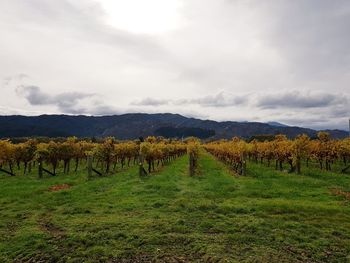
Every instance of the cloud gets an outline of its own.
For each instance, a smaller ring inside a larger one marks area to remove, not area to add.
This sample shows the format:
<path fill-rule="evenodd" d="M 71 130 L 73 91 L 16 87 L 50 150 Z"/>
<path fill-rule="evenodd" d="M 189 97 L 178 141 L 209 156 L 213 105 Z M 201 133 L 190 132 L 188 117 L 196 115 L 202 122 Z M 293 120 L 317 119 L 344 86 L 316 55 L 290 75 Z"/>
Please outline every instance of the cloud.
<path fill-rule="evenodd" d="M 261 108 L 269 109 L 284 108 L 322 108 L 332 106 L 332 105 L 347 104 L 349 100 L 347 97 L 341 94 L 322 93 L 316 92 L 308 92 L 290 91 L 288 92 L 280 93 L 276 93 L 262 96 L 257 99 L 257 106 Z"/>
<path fill-rule="evenodd" d="M 132 102 L 131 105 L 142 106 L 152 106 L 156 107 L 160 106 L 169 105 L 179 106 L 186 105 L 198 105 L 204 107 L 226 107 L 242 105 L 248 102 L 248 95 L 238 96 L 233 96 L 232 94 L 228 94 L 224 92 L 219 93 L 214 95 L 210 95 L 196 98 L 188 99 L 182 98 L 184 99 L 157 99 L 148 97 L 144 99 L 137 101 Z"/>
<path fill-rule="evenodd" d="M 204 107 L 225 107 L 236 106 L 244 104 L 248 101 L 248 97 L 246 96 L 234 96 L 230 94 L 226 94 L 223 92 L 221 92 L 215 95 L 211 95 L 207 96 L 184 101 L 184 104 L 197 104 Z"/>
<path fill-rule="evenodd" d="M 88 114 L 96 116 L 111 115 L 126 113 L 112 106 L 99 104 L 95 104 L 94 106 L 90 107 L 87 109 L 82 109 L 80 112 L 80 114 L 85 113 L 83 114 Z"/>
<path fill-rule="evenodd" d="M 29 86 L 21 86 L 17 88 L 17 94 L 25 98 L 30 104 L 35 106 L 46 105 L 53 105 L 58 107 L 62 112 L 67 113 L 78 113 L 82 111 L 77 108 L 78 104 L 81 100 L 95 96 L 95 94 L 84 93 L 78 92 L 69 92 L 61 93 L 54 95 L 49 94 L 44 92 L 37 86 L 33 86 L 27 85 Z"/>
<path fill-rule="evenodd" d="M 159 99 L 151 98 L 148 97 L 141 100 L 132 102 L 131 105 L 142 106 L 156 106 L 167 105 L 172 101 L 170 100 Z"/>
<path fill-rule="evenodd" d="M 346 104 L 342 105 L 337 105 L 331 109 L 330 110 L 329 114 L 331 118 L 349 118 L 350 116 L 350 106 L 349 104 Z"/>

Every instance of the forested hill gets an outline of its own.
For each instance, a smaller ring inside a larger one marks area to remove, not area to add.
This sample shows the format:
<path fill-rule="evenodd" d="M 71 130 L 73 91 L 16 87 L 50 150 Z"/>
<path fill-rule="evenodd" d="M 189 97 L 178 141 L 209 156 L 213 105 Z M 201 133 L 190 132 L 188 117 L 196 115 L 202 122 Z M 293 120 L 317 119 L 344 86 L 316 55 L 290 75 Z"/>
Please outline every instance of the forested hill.
<path fill-rule="evenodd" d="M 120 139 L 131 139 L 143 136 L 154 135 L 168 137 L 177 137 L 196 136 L 202 138 L 231 138 L 236 135 L 245 138 L 257 135 L 276 134 L 282 133 L 292 138 L 300 134 L 305 133 L 312 137 L 316 135 L 317 131 L 311 129 L 296 127 L 255 122 L 234 122 L 232 121 L 220 122 L 185 117 L 178 114 L 149 114 L 137 113 L 130 114 L 107 116 L 81 116 L 59 115 L 44 115 L 31 117 L 27 116 L 0 116 L 0 138 L 15 137 L 26 137 L 35 136 L 58 137 L 74 136 L 81 137 L 99 137 L 114 136 Z M 336 130 L 327 130 L 333 138 L 343 138 L 349 135 L 346 131 Z"/>

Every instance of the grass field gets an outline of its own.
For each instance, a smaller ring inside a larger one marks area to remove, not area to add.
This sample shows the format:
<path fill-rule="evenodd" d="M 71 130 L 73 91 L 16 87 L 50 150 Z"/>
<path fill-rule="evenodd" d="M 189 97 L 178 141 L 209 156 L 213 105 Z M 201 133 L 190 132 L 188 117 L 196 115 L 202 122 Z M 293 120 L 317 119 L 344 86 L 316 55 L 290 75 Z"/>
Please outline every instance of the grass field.
<path fill-rule="evenodd" d="M 200 170 L 196 177 L 188 177 L 188 156 L 183 156 L 150 176 L 141 179 L 137 174 L 137 167 L 128 168 L 112 176 L 86 181 L 86 171 L 38 180 L 36 175 L 10 177 L 0 175 L 0 262 L 350 262 L 350 201 L 344 196 L 334 194 L 336 189 L 350 192 L 350 176 L 305 169 L 302 176 L 280 172 L 254 163 L 249 163 L 248 176 L 235 177 L 225 166 L 206 153 L 202 153 L 199 160 Z M 71 188 L 58 191 L 49 191 L 50 186 L 67 183 Z"/>

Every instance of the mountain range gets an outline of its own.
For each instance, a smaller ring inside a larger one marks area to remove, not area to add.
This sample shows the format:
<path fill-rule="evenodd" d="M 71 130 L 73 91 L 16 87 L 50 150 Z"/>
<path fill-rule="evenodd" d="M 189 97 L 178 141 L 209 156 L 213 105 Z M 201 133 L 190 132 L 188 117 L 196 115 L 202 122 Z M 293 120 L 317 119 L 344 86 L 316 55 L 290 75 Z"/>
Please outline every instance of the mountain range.
<path fill-rule="evenodd" d="M 293 138 L 300 134 L 304 133 L 312 137 L 316 137 L 317 131 L 312 129 L 299 127 L 293 127 L 275 122 L 266 123 L 256 122 L 245 122 L 225 121 L 221 122 L 210 120 L 203 120 L 194 118 L 190 118 L 177 114 L 166 113 L 160 114 L 132 113 L 123 115 L 101 116 L 44 115 L 36 116 L 22 116 L 18 115 L 8 116 L 0 116 L 0 138 L 28 137 L 40 136 L 49 137 L 65 137 L 69 136 L 86 137 L 102 137 L 113 136 L 119 139 L 133 139 L 152 135 L 168 137 L 180 137 L 195 136 L 201 138 L 211 138 L 215 139 L 224 138 L 228 139 L 237 136 L 244 138 L 248 138 L 259 135 L 265 135 L 286 134 L 289 138 Z M 341 130 L 327 130 L 333 138 L 344 138 L 348 136 L 348 132 Z"/>

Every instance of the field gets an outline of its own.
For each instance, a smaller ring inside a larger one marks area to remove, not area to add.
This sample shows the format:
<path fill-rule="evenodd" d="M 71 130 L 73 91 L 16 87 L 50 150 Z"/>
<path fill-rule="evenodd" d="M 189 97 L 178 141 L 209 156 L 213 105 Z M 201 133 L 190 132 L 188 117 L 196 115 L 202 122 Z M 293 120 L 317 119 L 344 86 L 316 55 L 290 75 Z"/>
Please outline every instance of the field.
<path fill-rule="evenodd" d="M 31 174 L 12 177 L 0 174 L 0 262 L 350 262 L 350 209 L 349 202 L 350 176 L 308 168 L 304 169 L 302 175 L 281 172 L 253 162 L 249 163 L 246 176 L 237 176 L 225 165 L 204 151 L 200 153 L 198 174 L 193 177 L 188 176 L 188 156 L 184 155 L 149 176 L 139 178 L 137 166 L 120 169 L 115 175 L 87 180 L 86 171 L 82 168 L 76 173 L 64 174 L 59 171 L 56 177 L 47 176 L 41 180 L 37 179 L 37 170 L 33 169 Z M 61 188 L 56 185 L 66 185 Z"/>

